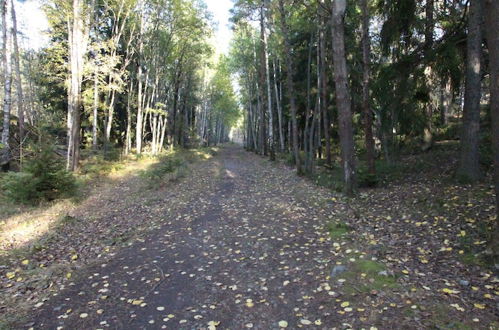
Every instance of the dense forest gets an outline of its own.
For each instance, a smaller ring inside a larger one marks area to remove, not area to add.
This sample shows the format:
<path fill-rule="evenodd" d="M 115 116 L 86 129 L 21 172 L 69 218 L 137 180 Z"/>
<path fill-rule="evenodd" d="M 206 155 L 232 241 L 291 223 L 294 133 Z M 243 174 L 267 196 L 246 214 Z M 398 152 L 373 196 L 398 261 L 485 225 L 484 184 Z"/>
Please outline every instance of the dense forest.
<path fill-rule="evenodd" d="M 4 3 L 4 91 L 5 95 L 4 110 L 2 165 L 14 164 L 17 169 L 32 153 L 30 142 L 45 139 L 55 143 L 60 151 L 66 154 L 68 170 L 77 171 L 83 152 L 121 148 L 124 155 L 132 152 L 158 154 L 166 147 L 219 143 L 227 140 L 229 130 L 237 118 L 238 110 L 225 58 L 215 58 L 213 47 L 209 43 L 212 28 L 205 8 L 198 1 L 109 1 L 77 2 L 55 1 L 47 3 L 44 7 L 50 26 L 50 44 L 38 51 L 21 51 L 17 46 L 15 13 L 10 2 Z M 11 62 L 15 70 L 12 78 Z M 13 20 L 5 19 L 12 13 Z M 13 94 L 11 81 L 15 81 Z"/>
<path fill-rule="evenodd" d="M 212 147 L 242 145 L 249 155 L 240 157 L 268 157 L 272 164 L 285 163 L 289 172 L 314 183 L 333 180 L 327 187 L 350 198 L 367 195 L 376 187 L 382 187 L 386 177 L 407 159 L 437 158 L 442 150 L 450 152 L 451 167 L 437 163 L 430 171 L 441 171 L 458 187 L 488 186 L 495 195 L 495 206 L 475 212 L 477 217 L 490 217 L 481 236 L 488 265 L 497 271 L 499 252 L 499 0 L 233 0 L 230 26 L 233 36 L 227 53 L 220 52 L 213 40 L 217 27 L 203 0 L 48 0 L 43 2 L 43 11 L 49 22 L 48 43 L 39 49 L 23 48 L 16 15 L 17 0 L 2 0 L 2 80 L 3 115 L 1 123 L 0 165 L 1 201 L 9 209 L 2 219 L 16 212 L 24 212 L 21 205 L 37 207 L 78 195 L 92 171 L 134 160 L 160 161 L 152 169 L 141 171 L 140 180 L 163 187 L 158 183 L 164 173 L 175 173 L 174 181 L 188 175 L 177 169 L 195 159 L 207 159 L 219 152 Z M 357 201 L 346 199 L 345 207 L 355 208 Z M 235 171 L 229 164 L 227 172 Z"/>
<path fill-rule="evenodd" d="M 498 173 L 499 127 L 497 109 L 497 77 L 495 71 L 499 60 L 496 54 L 497 34 L 494 1 L 381 1 L 357 1 L 236 1 L 233 13 L 235 35 L 230 57 L 241 87 L 241 104 L 245 109 L 245 148 L 274 159 L 276 153 L 289 152 L 299 174 L 313 174 L 317 164 L 328 167 L 341 163 L 345 193 L 352 195 L 359 184 L 367 186 L 376 184 L 376 158 L 392 164 L 402 153 L 430 150 L 436 140 L 460 140 L 460 158 L 455 177 L 463 182 L 476 182 L 492 168 L 496 169 L 493 175 L 497 197 L 499 189 Z"/>

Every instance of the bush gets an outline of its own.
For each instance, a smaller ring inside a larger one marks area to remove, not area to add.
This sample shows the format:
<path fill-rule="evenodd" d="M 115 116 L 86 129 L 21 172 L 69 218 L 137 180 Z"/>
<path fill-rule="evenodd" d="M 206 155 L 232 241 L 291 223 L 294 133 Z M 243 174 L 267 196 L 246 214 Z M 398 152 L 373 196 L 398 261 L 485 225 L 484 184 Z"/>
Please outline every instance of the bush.
<path fill-rule="evenodd" d="M 2 179 L 2 188 L 4 192 L 5 197 L 11 201 L 18 203 L 26 203 L 29 201 L 39 200 L 41 194 L 37 191 L 35 179 L 31 173 L 21 172 L 7 172 Z"/>
<path fill-rule="evenodd" d="M 76 191 L 76 181 L 73 175 L 69 172 L 65 170 L 64 165 L 59 156 L 54 152 L 52 147 L 48 146 L 42 146 L 35 151 L 35 156 L 27 161 L 23 171 L 18 173 L 11 172 L 4 176 L 2 183 L 2 188 L 6 197 L 14 202 L 23 203 L 34 203 L 43 200 L 51 200 L 73 196 Z"/>
<path fill-rule="evenodd" d="M 171 155 L 163 157 L 160 162 L 149 169 L 145 171 L 141 172 L 141 176 L 148 182 L 150 187 L 159 187 L 162 183 L 170 181 L 174 181 L 181 178 L 186 176 L 187 166 L 185 161 L 177 155 L 178 156 L 170 159 Z"/>

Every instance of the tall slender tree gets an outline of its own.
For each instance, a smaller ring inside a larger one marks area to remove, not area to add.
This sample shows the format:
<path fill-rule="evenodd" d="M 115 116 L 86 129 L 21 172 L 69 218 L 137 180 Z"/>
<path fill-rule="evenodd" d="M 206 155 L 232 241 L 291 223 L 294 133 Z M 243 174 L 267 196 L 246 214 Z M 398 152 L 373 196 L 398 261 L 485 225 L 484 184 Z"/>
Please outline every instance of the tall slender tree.
<path fill-rule="evenodd" d="M 370 96 L 370 54 L 371 56 L 370 46 L 369 25 L 370 27 L 369 0 L 361 0 L 362 22 L 362 54 L 363 70 L 362 93 L 362 111 L 364 119 L 364 129 L 366 153 L 366 157 L 368 172 L 372 175 L 376 174 L 375 163 L 375 156 L 373 132 L 373 114 L 371 109 Z"/>
<path fill-rule="evenodd" d="M 1 141 L 2 145 L 1 147 L 0 164 L 3 166 L 7 166 L 11 159 L 10 140 L 10 133 L 11 101 L 11 78 L 12 74 L 11 59 L 11 31 L 9 28 L 9 23 L 8 16 L 10 4 L 10 0 L 2 0 L 2 30 L 3 52 L 2 63 L 3 61 L 4 79 L 4 94 L 3 117 L 3 127 Z"/>
<path fill-rule="evenodd" d="M 348 82 L 348 76 L 345 49 L 344 32 L 344 17 L 347 3 L 346 0 L 334 0 L 332 10 L 333 57 L 334 69 L 334 77 L 336 89 L 336 102 L 338 110 L 339 131 L 345 189 L 346 195 L 353 195 L 356 184 L 355 159 L 354 148 L 352 118 L 350 92 Z"/>
<path fill-rule="evenodd" d="M 459 175 L 469 180 L 474 181 L 478 180 L 480 176 L 479 151 L 480 108 L 481 90 L 481 68 L 482 44 L 483 0 L 470 0 L 468 23 L 467 50 L 464 103 L 463 114 L 463 126 L 461 140 L 461 154 L 459 171 Z"/>
<path fill-rule="evenodd" d="M 18 113 L 18 122 L 19 134 L 20 150 L 21 166 L 22 164 L 22 148 L 24 137 L 25 128 L 24 109 L 24 99 L 22 81 L 20 65 L 20 57 L 17 36 L 17 22 L 15 8 L 13 0 L 11 0 L 11 4 L 12 30 L 12 37 L 14 65 L 15 69 L 16 79 L 17 105 Z"/>
<path fill-rule="evenodd" d="M 295 74 L 294 62 L 293 58 L 288 25 L 287 20 L 287 12 L 284 4 L 284 0 L 279 0 L 280 23 L 282 35 L 284 40 L 285 56 L 287 67 L 287 75 L 286 75 L 288 99 L 289 99 L 291 122 L 291 137 L 294 160 L 298 173 L 301 173 L 301 160 L 299 151 L 298 138 L 297 110 L 295 88 L 293 78 Z"/>
<path fill-rule="evenodd" d="M 81 128 L 81 114 L 82 100 L 81 89 L 83 77 L 84 61 L 88 40 L 88 15 L 85 11 L 83 0 L 72 0 L 72 16 L 68 23 L 69 46 L 70 82 L 68 92 L 68 145 L 67 168 L 73 172 L 78 168 L 80 157 L 80 148 L 81 138 L 80 134 Z"/>
<path fill-rule="evenodd" d="M 493 256 L 497 265 L 499 261 L 499 173 L 499 18 L 499 2 L 495 0 L 485 0 L 485 28 L 488 48 L 489 52 L 490 78 L 490 107 L 492 123 L 491 124 L 494 159 L 493 163 L 494 169 L 493 179 L 494 181 L 496 201 L 496 219 L 490 245 Z"/>

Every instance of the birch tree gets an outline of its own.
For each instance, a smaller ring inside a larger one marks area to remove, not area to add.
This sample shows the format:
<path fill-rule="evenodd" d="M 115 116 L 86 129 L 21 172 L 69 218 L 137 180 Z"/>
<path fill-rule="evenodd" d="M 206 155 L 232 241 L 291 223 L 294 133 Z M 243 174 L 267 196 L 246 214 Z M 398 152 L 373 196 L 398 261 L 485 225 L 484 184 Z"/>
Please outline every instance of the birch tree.
<path fill-rule="evenodd" d="M 8 15 L 11 3 L 9 0 L 2 0 L 2 32 L 3 52 L 2 63 L 3 61 L 4 81 L 4 93 L 3 116 L 3 125 L 1 141 L 1 150 L 0 165 L 7 166 L 11 159 L 10 132 L 11 102 L 12 104 L 11 95 L 11 78 L 12 74 L 11 59 L 11 41 L 12 39 L 10 26 L 8 18 Z"/>

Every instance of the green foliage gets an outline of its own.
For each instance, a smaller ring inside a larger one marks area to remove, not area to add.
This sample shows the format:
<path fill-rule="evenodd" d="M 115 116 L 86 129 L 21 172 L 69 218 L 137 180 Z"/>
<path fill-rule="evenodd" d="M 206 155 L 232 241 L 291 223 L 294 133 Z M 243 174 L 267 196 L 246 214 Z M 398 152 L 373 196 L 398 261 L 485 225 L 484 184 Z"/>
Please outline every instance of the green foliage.
<path fill-rule="evenodd" d="M 49 201 L 55 199 L 71 197 L 76 193 L 77 186 L 74 176 L 69 172 L 65 170 L 64 165 L 60 158 L 54 151 L 53 146 L 43 145 L 35 152 L 34 157 L 27 161 L 22 172 L 17 173 L 11 172 L 6 174 L 2 180 L 2 188 L 6 197 L 10 200 L 17 203 L 30 204 L 45 200 Z"/>
<path fill-rule="evenodd" d="M 374 187 L 378 185 L 379 179 L 378 175 L 371 173 L 369 173 L 366 169 L 362 167 L 363 168 L 359 168 L 358 173 L 358 183 L 360 187 Z"/>
<path fill-rule="evenodd" d="M 349 270 L 342 274 L 343 278 L 347 279 L 344 285 L 344 291 L 349 294 L 368 293 L 374 290 L 394 290 L 401 286 L 397 282 L 397 276 L 389 275 L 384 264 L 377 261 L 357 258 L 354 261 L 348 261 L 347 268 Z M 364 280 L 365 277 L 368 280 Z"/>
<path fill-rule="evenodd" d="M 3 176 L 2 181 L 2 188 L 4 192 L 5 197 L 9 200 L 16 203 L 29 203 L 39 199 L 40 197 L 39 191 L 37 189 L 35 180 L 33 174 L 24 172 L 10 172 Z"/>
<path fill-rule="evenodd" d="M 227 127 L 231 127 L 235 125 L 241 115 L 239 109 L 235 94 L 231 80 L 231 75 L 229 69 L 228 59 L 225 56 L 221 56 L 216 67 L 216 72 L 211 82 L 211 102 L 215 115 L 220 117 L 220 118 Z"/>
<path fill-rule="evenodd" d="M 347 224 L 342 222 L 332 222 L 327 225 L 327 228 L 330 235 L 332 239 L 338 239 L 345 235 L 353 229 Z"/>
<path fill-rule="evenodd" d="M 124 163 L 117 161 L 107 160 L 104 155 L 96 155 L 86 159 L 82 164 L 79 172 L 83 175 L 90 177 L 96 177 L 100 176 L 117 171 L 124 168 Z"/>
<path fill-rule="evenodd" d="M 174 152 L 161 156 L 159 162 L 147 170 L 141 172 L 140 174 L 145 180 L 150 187 L 160 187 L 163 183 L 176 180 L 182 178 L 186 176 L 188 170 L 187 165 L 188 162 L 193 162 L 194 158 L 185 157 L 180 151 L 174 151 Z"/>

